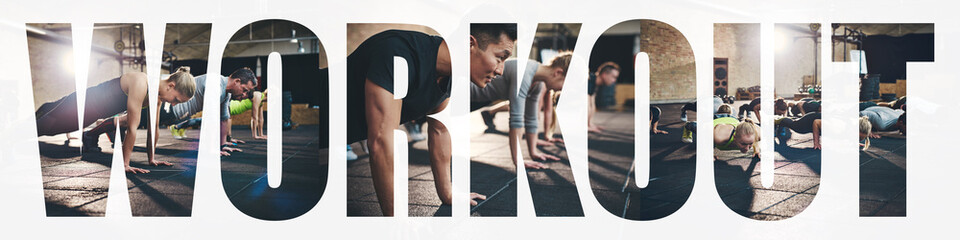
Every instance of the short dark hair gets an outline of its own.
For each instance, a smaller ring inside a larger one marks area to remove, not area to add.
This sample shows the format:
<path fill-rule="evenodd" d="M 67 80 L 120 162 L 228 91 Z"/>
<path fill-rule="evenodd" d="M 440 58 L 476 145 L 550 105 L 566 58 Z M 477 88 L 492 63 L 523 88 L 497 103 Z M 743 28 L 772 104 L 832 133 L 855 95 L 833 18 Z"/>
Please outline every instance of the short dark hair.
<path fill-rule="evenodd" d="M 254 73 L 250 68 L 244 67 L 239 69 L 238 69 L 232 73 L 229 77 L 230 78 L 240 79 L 240 84 L 245 84 L 252 81 L 254 86 L 258 85 L 256 77 Z"/>
<path fill-rule="evenodd" d="M 788 110 L 788 106 L 784 99 L 782 97 L 778 97 L 775 101 L 775 106 L 774 106 L 776 110 L 780 110 L 784 111 Z"/>
<path fill-rule="evenodd" d="M 601 64 L 597 69 L 597 73 L 601 73 L 599 74 L 610 72 L 608 71 L 615 70 L 620 71 L 620 66 L 617 64 L 613 62 L 608 61 Z"/>
<path fill-rule="evenodd" d="M 476 39 L 480 49 L 485 50 L 488 44 L 499 44 L 501 34 L 505 35 L 512 41 L 517 41 L 517 24 L 471 24 L 470 35 Z"/>

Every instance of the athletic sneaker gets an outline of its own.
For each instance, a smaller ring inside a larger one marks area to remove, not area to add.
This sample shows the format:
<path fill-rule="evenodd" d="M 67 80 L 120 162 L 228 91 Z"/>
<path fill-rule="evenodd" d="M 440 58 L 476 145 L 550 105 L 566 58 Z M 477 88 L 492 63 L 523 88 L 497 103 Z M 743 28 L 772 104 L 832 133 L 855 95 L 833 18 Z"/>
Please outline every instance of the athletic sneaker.
<path fill-rule="evenodd" d="M 177 140 L 183 139 L 186 137 L 181 134 L 183 133 L 182 129 L 179 129 L 174 126 L 176 125 L 172 125 L 168 127 L 174 139 L 179 139 Z"/>
<path fill-rule="evenodd" d="M 347 148 L 346 157 L 348 161 L 353 161 L 358 159 L 359 158 L 357 154 L 353 151 L 351 146 L 348 145 Z"/>
<path fill-rule="evenodd" d="M 774 124 L 777 125 L 779 125 L 781 121 L 785 118 L 787 117 L 780 117 L 782 118 L 778 118 L 774 120 Z"/>
<path fill-rule="evenodd" d="M 99 135 L 94 136 L 93 134 L 89 134 L 85 131 L 82 135 L 82 149 L 81 147 L 82 152 L 101 152 L 101 148 L 98 145 L 99 140 L 98 137 Z"/>
<path fill-rule="evenodd" d="M 686 111 L 682 111 L 681 113 L 681 117 L 680 118 L 682 122 L 687 122 L 687 116 Z"/>
<path fill-rule="evenodd" d="M 688 129 L 687 130 L 686 124 L 689 124 L 687 123 L 686 122 L 682 128 L 682 130 L 683 128 L 682 137 L 681 141 L 685 143 L 692 143 L 693 141 L 693 132 Z"/>
<path fill-rule="evenodd" d="M 291 121 L 287 121 L 282 124 L 282 130 L 287 131 L 285 130 L 290 130 L 295 129 L 300 125 L 297 123 L 295 123 Z"/>
<path fill-rule="evenodd" d="M 493 121 L 494 117 L 495 116 L 487 111 L 481 111 L 481 115 L 485 124 L 487 127 L 487 129 L 496 129 L 496 127 Z"/>
<path fill-rule="evenodd" d="M 413 142 L 417 142 L 425 140 L 426 138 L 422 133 L 420 124 L 413 122 L 409 122 L 404 124 L 407 130 L 409 136 Z"/>

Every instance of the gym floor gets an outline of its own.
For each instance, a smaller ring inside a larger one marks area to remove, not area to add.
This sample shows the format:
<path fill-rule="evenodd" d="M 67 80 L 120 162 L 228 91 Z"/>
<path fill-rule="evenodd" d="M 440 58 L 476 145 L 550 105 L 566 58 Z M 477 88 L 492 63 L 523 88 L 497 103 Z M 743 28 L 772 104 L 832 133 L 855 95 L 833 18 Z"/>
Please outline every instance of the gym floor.
<path fill-rule="evenodd" d="M 679 119 L 681 104 L 663 104 L 658 106 L 662 111 L 659 129 L 670 132 L 666 135 L 654 135 L 651 139 L 651 170 L 649 183 L 643 190 L 635 186 L 632 146 L 633 142 L 632 134 L 619 134 L 633 132 L 632 122 L 634 118 L 630 112 L 599 112 L 595 119 L 597 124 L 608 129 L 602 134 L 590 134 L 590 176 L 595 195 L 603 206 L 611 213 L 625 218 L 646 220 L 661 218 L 678 210 L 686 200 L 692 189 L 695 173 L 695 145 L 680 143 L 682 123 Z M 775 144 L 775 183 L 769 189 L 761 186 L 759 160 L 739 151 L 718 151 L 718 160 L 714 162 L 714 181 L 723 202 L 733 211 L 746 217 L 761 220 L 773 220 L 789 218 L 803 211 L 814 198 L 820 182 L 820 151 L 812 149 L 812 134 L 802 134 L 791 132 L 791 138 L 787 140 L 776 139 Z M 736 109 L 749 101 L 738 101 L 731 105 Z M 696 121 L 695 112 L 688 112 L 689 120 Z"/>
<path fill-rule="evenodd" d="M 479 205 L 471 208 L 471 216 L 517 216 L 517 193 L 518 189 L 517 170 L 510 157 L 509 138 L 509 112 L 498 113 L 495 117 L 496 131 L 485 132 L 486 128 L 479 110 L 471 113 L 471 191 L 488 196 L 486 201 L 479 201 Z M 548 169 L 527 169 L 526 174 L 536 216 L 584 216 L 581 203 L 564 143 L 558 143 L 547 147 L 539 147 L 541 152 L 559 157 L 560 161 L 550 161 L 542 162 Z M 521 155 L 526 162 L 531 160 L 526 145 L 526 141 L 521 138 Z"/>
<path fill-rule="evenodd" d="M 53 136 L 44 136 L 39 138 L 42 174 L 47 216 L 104 216 L 106 206 L 113 152 L 119 155 L 121 151 L 114 151 L 106 136 L 102 134 L 99 143 L 102 153 L 80 153 L 80 139 L 68 140 L 65 134 Z M 127 184 L 133 216 L 189 216 L 192 208 L 198 142 L 196 138 L 200 130 L 188 130 L 186 134 L 195 138 L 188 140 L 173 140 L 169 132 L 164 129 L 160 133 L 160 141 L 155 155 L 156 160 L 172 162 L 174 166 L 147 166 L 145 151 L 143 147 L 135 146 L 131 166 L 151 170 L 146 174 L 127 174 Z M 139 130 L 137 143 L 146 143 L 146 130 Z M 72 136 L 79 137 L 81 133 L 75 132 Z"/>
<path fill-rule="evenodd" d="M 780 220 L 792 217 L 802 212 L 814 199 L 820 185 L 821 159 L 821 151 L 813 148 L 813 133 L 802 134 L 791 131 L 787 137 L 774 138 L 774 182 L 770 188 L 763 187 L 761 183 L 761 165 L 759 159 L 738 151 L 720 151 L 717 155 L 720 160 L 714 161 L 715 181 L 717 188 L 722 200 L 730 209 L 739 214 L 746 217 L 759 220 Z M 732 105 L 735 110 L 741 105 L 749 103 L 749 101 L 737 101 Z M 755 121 L 757 116 L 751 116 Z"/>
<path fill-rule="evenodd" d="M 860 151 L 860 216 L 906 216 L 906 138 L 897 132 L 880 132 L 881 138 L 877 139 L 871 139 L 871 147 L 865 151 Z"/>
<path fill-rule="evenodd" d="M 451 206 L 442 205 L 436 192 L 427 149 L 427 140 L 417 142 L 411 142 L 408 148 L 409 159 L 408 178 L 408 215 L 413 216 L 451 216 Z M 359 155 L 359 159 L 347 162 L 347 216 L 382 216 L 379 203 L 374 189 L 368 154 L 363 152 L 359 143 L 354 143 L 352 146 L 355 152 Z M 422 129 L 426 134 L 427 125 L 423 125 Z"/>
<path fill-rule="evenodd" d="M 683 124 L 680 120 L 680 111 L 682 104 L 657 105 L 662 111 L 658 129 L 666 131 L 670 134 L 650 135 L 650 177 L 644 189 L 637 187 L 635 176 L 634 155 L 634 116 L 631 108 L 623 112 L 599 111 L 594 118 L 595 124 L 606 129 L 601 133 L 590 133 L 588 137 L 590 183 L 594 195 L 602 206 L 610 213 L 627 219 L 642 220 L 650 220 L 665 217 L 676 211 L 684 204 L 691 193 L 695 179 L 696 145 L 681 142 L 682 129 Z M 696 112 L 688 112 L 688 120 L 696 121 Z"/>
<path fill-rule="evenodd" d="M 317 143 L 318 135 L 317 126 L 306 125 L 283 133 L 287 142 L 283 146 L 283 163 L 284 173 L 280 188 L 272 189 L 268 187 L 266 175 L 266 140 L 252 140 L 248 126 L 234 126 L 232 135 L 247 142 L 239 147 L 245 151 L 221 159 L 221 171 L 224 190 L 235 207 L 249 215 L 263 219 L 280 219 L 293 217 L 312 208 L 323 193 L 327 178 L 326 150 L 318 151 Z M 40 137 L 41 160 L 47 211 L 48 216 L 104 216 L 106 204 L 113 150 L 106 136 L 101 136 L 99 144 L 103 152 L 80 154 L 80 139 L 69 140 L 62 134 L 56 136 Z M 192 208 L 199 130 L 186 129 L 187 139 L 175 140 L 166 129 L 161 129 L 156 159 L 171 162 L 173 166 L 147 166 L 145 148 L 135 147 L 131 166 L 151 170 L 146 174 L 126 174 L 133 216 L 190 216 Z M 138 143 L 146 142 L 146 130 L 138 130 Z"/>
<path fill-rule="evenodd" d="M 495 121 L 498 132 L 484 133 L 485 127 L 478 111 L 471 114 L 471 126 L 478 126 L 471 129 L 471 191 L 488 196 L 487 201 L 480 201 L 478 206 L 471 208 L 471 216 L 516 216 L 517 176 L 511 160 L 507 134 L 508 128 L 508 113 L 497 114 Z M 541 151 L 550 153 L 560 157 L 561 161 L 542 162 L 550 169 L 527 171 L 537 216 L 584 216 L 563 144 L 553 146 L 541 147 Z M 408 211 L 409 216 L 451 216 L 451 206 L 441 204 L 436 192 L 429 160 L 426 141 L 411 142 L 409 150 Z M 347 212 L 348 216 L 381 216 L 380 209 L 373 186 L 369 165 L 369 156 L 359 150 L 360 144 L 353 144 L 354 149 L 360 156 L 359 160 L 348 162 L 348 187 Z M 525 147 L 522 147 L 523 157 L 529 160 Z M 429 125 L 424 125 L 422 129 L 426 130 Z"/>

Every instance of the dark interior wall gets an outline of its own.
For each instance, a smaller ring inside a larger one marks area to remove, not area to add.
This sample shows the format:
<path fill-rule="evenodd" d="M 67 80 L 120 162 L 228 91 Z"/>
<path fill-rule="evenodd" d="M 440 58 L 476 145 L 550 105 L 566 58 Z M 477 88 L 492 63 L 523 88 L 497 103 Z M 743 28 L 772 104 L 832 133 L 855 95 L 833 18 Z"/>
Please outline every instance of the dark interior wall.
<path fill-rule="evenodd" d="M 634 36 L 630 35 L 619 35 L 615 36 L 603 36 L 599 37 L 594 45 L 589 58 L 589 74 L 595 73 L 598 67 L 605 62 L 611 61 L 617 64 L 622 68 L 616 83 L 635 83 L 635 78 L 633 68 L 635 57 L 633 54 Z M 615 85 L 597 87 L 596 105 L 601 108 L 616 105 L 615 92 Z"/>
<path fill-rule="evenodd" d="M 594 73 L 601 64 L 608 61 L 611 61 L 621 66 L 622 70 L 616 83 L 634 83 L 635 79 L 633 68 L 635 56 L 632 54 L 634 43 L 634 36 L 630 35 L 617 35 L 615 36 L 603 36 L 599 37 L 593 47 L 589 61 L 589 73 Z"/>
<path fill-rule="evenodd" d="M 881 74 L 880 81 L 884 83 L 895 83 L 897 79 L 906 79 L 906 61 L 917 62 L 934 61 L 934 34 L 909 34 L 899 37 L 893 37 L 884 35 L 872 36 L 866 37 L 863 41 L 863 49 L 866 53 L 866 57 L 867 67 L 870 74 Z"/>
<path fill-rule="evenodd" d="M 283 87 L 284 91 L 290 91 L 293 96 L 293 103 L 306 103 L 312 106 L 317 106 L 321 104 L 321 97 L 327 94 L 319 94 L 328 92 L 328 77 L 326 69 L 319 69 L 320 58 L 319 54 L 296 54 L 294 55 L 285 55 L 281 56 L 282 68 L 284 83 Z M 245 67 L 255 70 L 258 58 L 261 63 L 261 77 L 258 82 L 257 90 L 262 90 L 267 87 L 268 80 L 268 71 L 267 56 L 257 56 L 255 57 L 246 57 L 224 58 L 222 59 L 220 75 L 228 76 L 235 70 Z M 171 63 L 174 70 L 180 66 L 191 66 L 191 74 L 198 75 L 206 74 L 207 66 L 207 60 L 179 60 Z M 279 94 L 278 91 L 273 94 Z"/>

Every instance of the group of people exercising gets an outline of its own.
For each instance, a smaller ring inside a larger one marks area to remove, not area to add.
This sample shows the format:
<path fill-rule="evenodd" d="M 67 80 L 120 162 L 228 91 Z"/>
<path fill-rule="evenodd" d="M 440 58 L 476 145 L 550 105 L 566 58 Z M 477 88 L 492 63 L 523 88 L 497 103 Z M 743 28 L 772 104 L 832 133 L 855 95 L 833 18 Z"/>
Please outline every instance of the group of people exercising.
<path fill-rule="evenodd" d="M 202 111 L 206 81 L 209 75 L 193 76 L 188 67 L 180 67 L 166 79 L 161 80 L 158 93 L 159 101 L 155 108 L 158 118 L 157 128 L 148 127 L 148 117 L 144 117 L 143 110 L 148 109 L 147 88 L 147 76 L 141 72 L 129 73 L 87 89 L 87 95 L 82 126 L 91 126 L 89 130 L 84 131 L 82 151 L 100 151 L 98 144 L 100 134 L 106 134 L 110 140 L 114 141 L 113 133 L 118 126 L 121 131 L 122 151 L 125 171 L 129 173 L 148 173 L 149 170 L 130 166 L 130 160 L 138 127 L 147 129 L 147 139 L 153 140 L 153 144 L 146 144 L 148 164 L 154 166 L 173 165 L 169 162 L 155 160 L 154 147 L 158 139 L 157 130 L 160 125 L 173 126 L 180 124 L 188 124 L 192 115 Z M 257 85 L 256 77 L 250 69 L 244 68 L 237 70 L 227 77 L 217 75 L 213 77 L 221 84 L 220 96 L 221 110 L 221 135 L 220 140 L 221 154 L 227 155 L 231 152 L 240 150 L 231 146 L 243 141 L 229 137 L 230 119 L 230 100 L 249 100 L 254 94 L 253 90 Z M 54 135 L 76 131 L 77 115 L 76 92 L 55 101 L 43 104 L 36 112 L 38 136 Z M 182 135 L 182 131 L 172 131 L 175 136 Z"/>
<path fill-rule="evenodd" d="M 443 38 L 413 31 L 387 30 L 366 39 L 347 59 L 347 143 L 367 140 L 374 186 L 383 215 L 393 215 L 393 130 L 402 124 L 416 121 L 447 108 L 452 82 L 449 48 Z M 469 41 L 471 96 L 471 110 L 478 110 L 500 100 L 508 100 L 510 116 L 510 142 L 517 143 L 522 136 L 527 139 L 530 157 L 535 160 L 556 160 L 554 156 L 537 151 L 537 111 L 545 108 L 540 99 L 554 99 L 543 92 L 561 91 L 572 54 L 563 52 L 545 63 L 527 61 L 519 78 L 516 73 L 520 71 L 518 62 L 506 60 L 512 55 L 516 39 L 516 24 L 473 24 Z M 230 137 L 230 116 L 247 109 L 254 110 L 251 127 L 254 138 L 267 138 L 262 133 L 262 105 L 267 92 L 254 92 L 258 81 L 250 69 L 238 69 L 229 76 L 209 75 L 191 76 L 188 68 L 181 68 L 160 83 L 158 113 L 160 125 L 169 126 L 174 137 L 184 137 L 182 129 L 197 122 L 188 118 L 202 110 L 205 80 L 209 78 L 220 81 L 221 155 L 240 150 L 232 146 L 243 141 Z M 144 73 L 130 73 L 88 89 L 84 126 L 100 122 L 84 135 L 84 139 L 95 139 L 100 134 L 112 131 L 111 123 L 126 129 L 122 138 L 125 170 L 132 173 L 145 173 L 150 171 L 128 165 L 137 132 L 130 126 L 140 126 L 142 109 L 146 109 L 147 79 Z M 734 118 L 730 107 L 717 97 L 714 109 L 714 142 L 717 150 L 737 150 L 759 154 L 759 127 L 743 113 L 758 115 L 759 98 L 741 108 L 741 116 Z M 428 116 L 428 148 L 438 196 L 444 204 L 450 204 L 452 199 L 450 135 L 443 124 Z M 815 132 L 815 148 L 819 148 L 819 101 L 805 100 L 793 102 L 777 99 L 775 105 L 777 115 L 791 114 L 775 121 L 778 127 L 791 129 L 797 132 Z M 36 111 L 38 135 L 52 135 L 76 131 L 69 126 L 76 126 L 76 93 L 46 104 Z M 396 55 L 408 61 L 408 89 L 405 99 L 393 99 L 393 59 Z M 614 83 L 620 70 L 616 64 L 604 63 L 592 74 L 588 90 L 592 101 L 596 87 Z M 887 129 L 896 124 L 888 124 L 887 111 L 867 107 L 861 113 L 868 122 L 870 130 Z M 668 134 L 655 126 L 659 120 L 659 108 L 651 107 L 651 133 Z M 154 159 L 153 144 L 147 144 L 148 163 L 152 165 L 172 165 Z M 589 104 L 588 130 L 594 132 L 603 130 L 592 122 L 593 104 Z M 695 131 L 695 121 L 683 126 L 685 139 Z M 157 142 L 156 129 L 147 128 L 148 139 Z M 543 168 L 542 163 L 524 162 L 526 168 Z M 488 107 L 483 114 L 487 120 L 497 111 Z M 519 161 L 515 144 L 510 144 L 514 162 Z M 472 193 L 470 199 L 482 199 L 483 195 Z M 326 128 L 321 128 L 321 137 L 330 134 Z"/>

